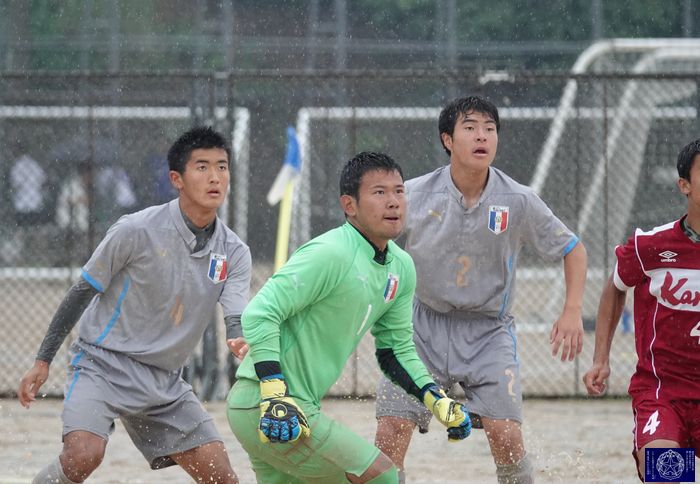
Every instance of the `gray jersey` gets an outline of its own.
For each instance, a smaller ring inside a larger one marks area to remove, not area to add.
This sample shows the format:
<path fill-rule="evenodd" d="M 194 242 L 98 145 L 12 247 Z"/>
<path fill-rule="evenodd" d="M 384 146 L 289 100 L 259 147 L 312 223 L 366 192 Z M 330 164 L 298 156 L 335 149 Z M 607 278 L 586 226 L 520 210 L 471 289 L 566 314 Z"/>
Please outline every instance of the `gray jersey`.
<path fill-rule="evenodd" d="M 251 271 L 251 258 L 249 248 L 217 218 L 214 234 L 202 250 L 192 253 L 196 243 L 195 235 L 187 228 L 179 207 L 180 202 L 176 199 L 167 204 L 152 207 L 120 218 L 109 230 L 83 269 L 82 275 L 100 294 L 92 300 L 80 319 L 80 338 L 88 343 L 127 355 L 143 363 L 167 370 L 174 370 L 182 366 L 200 340 L 205 329 L 212 319 L 216 301 L 222 303 L 224 316 L 240 315 L 247 303 Z"/>
<path fill-rule="evenodd" d="M 430 173 L 406 182 L 409 212 L 406 228 L 406 249 L 414 259 L 417 273 L 416 298 L 437 312 L 446 313 L 454 310 L 501 318 L 509 314 L 515 292 L 515 269 L 519 252 L 524 244 L 530 245 L 539 255 L 548 260 L 559 260 L 573 248 L 579 240 L 552 212 L 532 189 L 518 183 L 498 169 L 491 167 L 487 183 L 478 203 L 470 209 L 465 208 L 463 197 L 451 179 L 450 166 L 444 166 Z"/>

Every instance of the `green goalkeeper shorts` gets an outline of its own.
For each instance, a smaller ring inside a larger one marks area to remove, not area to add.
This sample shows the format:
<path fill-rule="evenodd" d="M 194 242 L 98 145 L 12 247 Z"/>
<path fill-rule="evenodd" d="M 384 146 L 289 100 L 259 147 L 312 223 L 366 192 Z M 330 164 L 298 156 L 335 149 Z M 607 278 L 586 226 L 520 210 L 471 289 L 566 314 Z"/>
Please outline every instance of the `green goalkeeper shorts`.
<path fill-rule="evenodd" d="M 314 406 L 302 401 L 294 399 L 302 408 L 307 418 L 311 431 L 310 437 L 300 439 L 292 443 L 261 443 L 258 434 L 260 411 L 258 404 L 260 397 L 259 382 L 248 380 L 238 380 L 230 391 L 227 400 L 227 416 L 231 429 L 243 448 L 247 452 L 259 483 L 331 483 L 346 482 L 345 474 L 362 475 L 380 454 L 380 450 L 340 423 L 319 412 Z"/>

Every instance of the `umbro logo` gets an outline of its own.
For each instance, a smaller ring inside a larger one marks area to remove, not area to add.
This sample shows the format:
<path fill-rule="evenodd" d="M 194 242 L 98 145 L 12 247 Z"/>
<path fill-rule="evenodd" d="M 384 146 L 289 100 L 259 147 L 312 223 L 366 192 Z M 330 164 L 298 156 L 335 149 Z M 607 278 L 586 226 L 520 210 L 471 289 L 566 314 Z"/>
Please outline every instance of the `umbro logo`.
<path fill-rule="evenodd" d="M 678 254 L 669 250 L 662 252 L 658 254 L 661 258 L 660 261 L 663 262 L 676 262 L 675 258 Z"/>

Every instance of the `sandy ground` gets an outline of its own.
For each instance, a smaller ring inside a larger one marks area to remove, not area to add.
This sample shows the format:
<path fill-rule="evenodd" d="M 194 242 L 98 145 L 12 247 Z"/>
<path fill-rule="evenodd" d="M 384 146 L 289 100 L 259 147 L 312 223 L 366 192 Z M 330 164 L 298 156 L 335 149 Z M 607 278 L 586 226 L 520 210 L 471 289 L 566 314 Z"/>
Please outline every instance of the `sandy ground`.
<path fill-rule="evenodd" d="M 527 449 L 533 457 L 537 483 L 637 483 L 631 451 L 631 408 L 627 399 L 588 400 L 548 400 L 526 399 L 524 409 L 525 419 L 524 430 Z M 34 404 L 30 410 L 23 409 L 15 399 L 0 400 L 0 484 L 31 482 L 32 475 L 60 452 L 61 400 L 47 399 Z M 428 435 L 415 434 L 407 459 L 407 481 L 413 483 L 496 483 L 495 470 L 483 431 L 476 431 L 464 442 L 448 443 L 442 430 L 434 422 Z M 190 481 L 185 472 L 175 467 L 153 472 L 132 444 L 120 424 L 108 445 L 105 460 L 88 482 L 101 483 L 186 483 Z M 373 400 L 351 400 L 329 399 L 322 404 L 324 411 L 353 429 L 368 440 L 373 440 L 375 425 Z M 223 401 L 207 404 L 223 436 L 234 467 L 242 483 L 255 482 L 247 457 L 228 428 Z"/>

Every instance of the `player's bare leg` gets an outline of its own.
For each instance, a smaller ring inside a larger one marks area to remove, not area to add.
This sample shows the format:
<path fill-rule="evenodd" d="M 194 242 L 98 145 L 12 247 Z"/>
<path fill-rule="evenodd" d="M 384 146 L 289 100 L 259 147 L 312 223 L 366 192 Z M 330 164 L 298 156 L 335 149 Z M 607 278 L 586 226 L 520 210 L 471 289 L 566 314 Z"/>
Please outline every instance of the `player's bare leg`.
<path fill-rule="evenodd" d="M 104 457 L 107 442 L 101 437 L 86 431 L 73 431 L 64 436 L 63 448 L 61 453 L 59 459 L 63 473 L 70 481 L 78 483 L 84 481 L 101 463 Z"/>
<path fill-rule="evenodd" d="M 484 428 L 497 469 L 497 476 L 499 484 L 531 484 L 533 480 L 531 464 L 525 450 L 520 423 L 512 420 L 499 420 L 481 417 Z"/>
<path fill-rule="evenodd" d="M 669 440 L 663 440 L 655 440 L 647 444 L 637 452 L 638 471 L 640 478 L 643 482 L 643 477 L 645 474 L 645 448 L 679 448 L 680 444 L 677 442 Z"/>
<path fill-rule="evenodd" d="M 197 482 L 210 482 L 232 484 L 238 484 L 238 479 L 232 468 L 224 446 L 222 442 L 211 442 L 187 451 L 171 455 L 170 457 L 179 465 Z"/>
<path fill-rule="evenodd" d="M 400 482 L 404 482 L 405 478 L 404 469 L 404 460 L 416 425 L 412 421 L 398 417 L 388 416 L 383 416 L 378 418 L 375 440 L 375 445 L 387 456 L 391 459 L 398 469 L 400 478 Z"/>
<path fill-rule="evenodd" d="M 353 484 L 357 484 L 372 483 L 381 484 L 385 483 L 390 484 L 396 483 L 398 478 L 396 467 L 390 458 L 381 452 L 379 455 L 366 471 L 360 476 L 352 474 L 346 473 L 347 479 Z"/>

